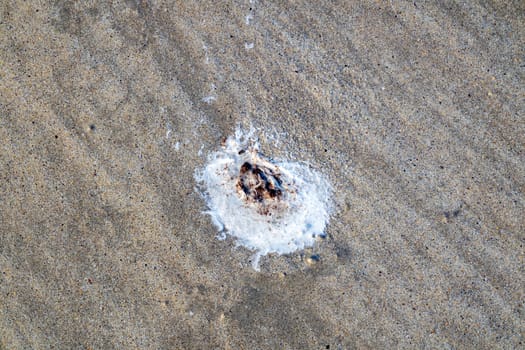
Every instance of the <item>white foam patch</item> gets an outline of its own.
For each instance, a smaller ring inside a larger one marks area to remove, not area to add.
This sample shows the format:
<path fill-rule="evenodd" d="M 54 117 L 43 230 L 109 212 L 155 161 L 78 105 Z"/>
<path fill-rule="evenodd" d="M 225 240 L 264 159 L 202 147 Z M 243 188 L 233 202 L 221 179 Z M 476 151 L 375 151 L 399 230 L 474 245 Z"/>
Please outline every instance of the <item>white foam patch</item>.
<path fill-rule="evenodd" d="M 256 131 L 252 128 L 248 133 L 238 128 L 235 134 L 227 139 L 221 150 L 215 152 L 208 157 L 208 162 L 203 169 L 197 169 L 195 176 L 209 209 L 206 213 L 211 216 L 212 221 L 219 231 L 218 239 L 223 239 L 228 235 L 235 237 L 237 244 L 256 251 L 252 264 L 257 271 L 260 257 L 269 253 L 287 254 L 314 245 L 317 236 L 325 237 L 324 231 L 330 217 L 332 188 L 325 177 L 305 163 L 286 161 L 270 161 L 259 153 L 259 145 L 254 135 Z M 283 195 L 278 199 L 272 199 L 266 204 L 248 200 L 244 192 L 239 190 L 239 176 L 242 166 L 247 162 L 260 165 L 278 173 L 282 183 Z"/>

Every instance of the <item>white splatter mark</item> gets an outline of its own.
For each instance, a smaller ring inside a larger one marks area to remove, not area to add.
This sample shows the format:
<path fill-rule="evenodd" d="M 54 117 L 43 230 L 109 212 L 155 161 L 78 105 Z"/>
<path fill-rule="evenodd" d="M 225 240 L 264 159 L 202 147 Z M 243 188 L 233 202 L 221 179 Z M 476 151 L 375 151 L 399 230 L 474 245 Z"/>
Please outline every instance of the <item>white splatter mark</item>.
<path fill-rule="evenodd" d="M 251 20 L 253 20 L 253 16 L 252 13 L 249 13 L 249 14 L 245 16 L 245 23 L 246 25 L 250 25 Z"/>
<path fill-rule="evenodd" d="M 235 134 L 227 139 L 222 149 L 210 155 L 204 168 L 195 170 L 195 178 L 209 209 L 205 213 L 210 215 L 213 223 L 220 233 L 218 238 L 223 239 L 228 235 L 235 237 L 238 245 L 256 251 L 251 264 L 258 271 L 260 257 L 270 253 L 285 254 L 312 246 L 318 237 L 324 237 L 324 233 L 332 208 L 331 201 L 332 187 L 322 174 L 314 170 L 307 164 L 301 162 L 279 161 L 272 162 L 259 153 L 259 144 L 253 128 L 248 132 L 238 129 Z"/>
<path fill-rule="evenodd" d="M 253 49 L 254 47 L 254 43 L 245 43 L 245 49 Z"/>
<path fill-rule="evenodd" d="M 210 60 L 209 61 L 208 48 L 207 46 L 203 44 L 203 48 L 205 52 L 205 64 L 209 64 Z"/>
<path fill-rule="evenodd" d="M 207 96 L 202 99 L 203 102 L 210 104 L 217 99 L 216 98 L 216 97 L 211 95 L 209 96 Z"/>
<path fill-rule="evenodd" d="M 174 149 L 177 151 L 179 151 L 180 147 L 180 143 L 181 142 L 177 141 L 174 146 Z"/>
<path fill-rule="evenodd" d="M 210 104 L 218 98 L 214 95 L 214 91 L 216 90 L 216 85 L 212 83 L 210 87 L 210 92 L 208 96 L 206 96 L 201 100 L 204 102 Z"/>

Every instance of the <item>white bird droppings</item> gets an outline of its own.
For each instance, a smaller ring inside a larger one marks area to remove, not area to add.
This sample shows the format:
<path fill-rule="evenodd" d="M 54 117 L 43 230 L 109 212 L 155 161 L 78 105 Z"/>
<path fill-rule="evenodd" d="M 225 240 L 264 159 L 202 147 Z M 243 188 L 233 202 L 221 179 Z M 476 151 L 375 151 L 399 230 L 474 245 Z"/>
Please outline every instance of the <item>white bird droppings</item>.
<path fill-rule="evenodd" d="M 235 134 L 227 139 L 220 150 L 211 154 L 206 165 L 195 172 L 195 178 L 209 209 L 205 213 L 209 214 L 222 239 L 229 235 L 236 238 L 237 245 L 256 251 L 252 263 L 254 269 L 259 270 L 259 258 L 269 253 L 285 254 L 314 245 L 317 236 L 324 237 L 324 231 L 330 217 L 332 188 L 324 176 L 305 163 L 285 161 L 272 161 L 259 153 L 259 144 L 254 136 L 255 130 L 248 132 L 238 129 Z"/>

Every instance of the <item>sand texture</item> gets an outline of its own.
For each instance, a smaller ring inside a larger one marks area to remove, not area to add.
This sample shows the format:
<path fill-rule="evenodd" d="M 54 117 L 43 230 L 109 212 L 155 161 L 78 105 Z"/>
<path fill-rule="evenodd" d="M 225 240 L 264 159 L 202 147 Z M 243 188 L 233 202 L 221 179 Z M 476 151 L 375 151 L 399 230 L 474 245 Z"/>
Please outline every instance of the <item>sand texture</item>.
<path fill-rule="evenodd" d="M 0 349 L 525 349 L 525 2 L 521 1 L 156 1 L 152 0 L 92 1 L 2 0 L 0 12 Z M 334 210 L 324 238 L 306 250 L 287 255 L 262 257 L 258 273 L 251 267 L 252 251 L 236 247 L 231 237 L 221 241 L 197 190 L 194 173 L 238 126 L 258 128 L 263 152 L 270 157 L 308 162 L 332 182 Z"/>

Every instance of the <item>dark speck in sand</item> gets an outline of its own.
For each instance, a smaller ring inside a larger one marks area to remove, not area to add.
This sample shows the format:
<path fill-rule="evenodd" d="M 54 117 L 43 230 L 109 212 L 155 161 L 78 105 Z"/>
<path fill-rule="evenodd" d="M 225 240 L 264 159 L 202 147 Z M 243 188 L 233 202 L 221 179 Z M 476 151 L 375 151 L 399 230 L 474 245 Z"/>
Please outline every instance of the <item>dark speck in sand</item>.
<path fill-rule="evenodd" d="M 316 254 L 312 255 L 311 254 L 310 259 L 317 262 L 320 261 L 320 255 Z"/>

